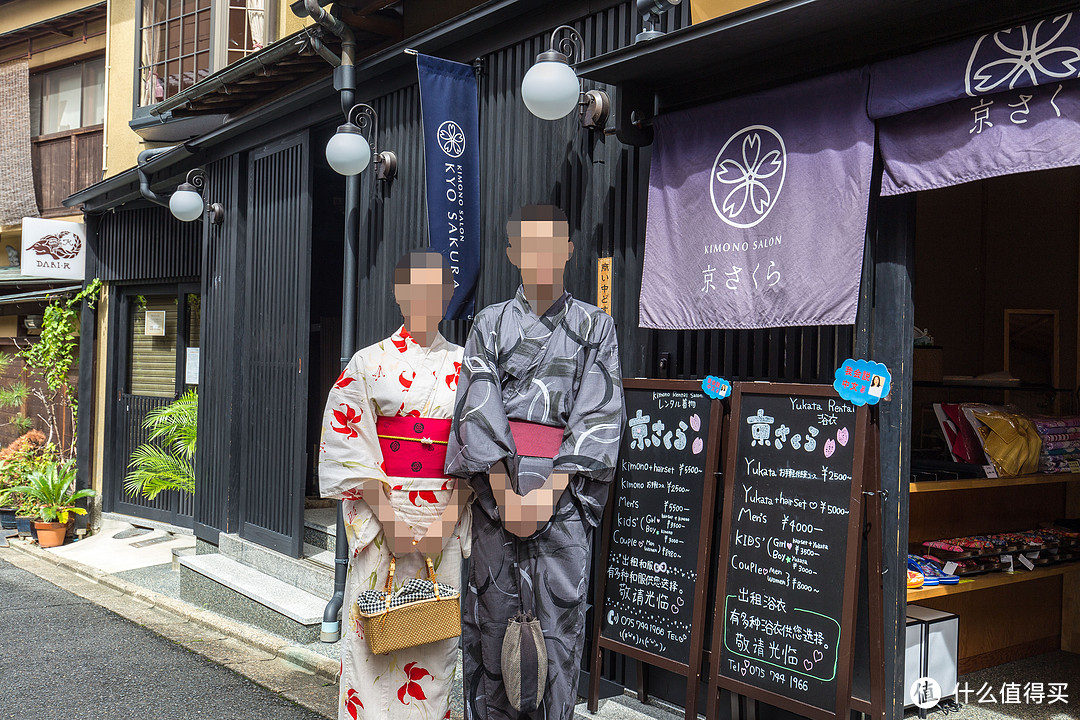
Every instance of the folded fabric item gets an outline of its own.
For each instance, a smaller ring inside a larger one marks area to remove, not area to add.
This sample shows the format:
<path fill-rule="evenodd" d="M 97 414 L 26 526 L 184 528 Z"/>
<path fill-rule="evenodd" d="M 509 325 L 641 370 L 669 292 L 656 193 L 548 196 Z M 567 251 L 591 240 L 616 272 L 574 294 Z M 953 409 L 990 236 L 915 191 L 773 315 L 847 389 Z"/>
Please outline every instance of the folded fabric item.
<path fill-rule="evenodd" d="M 1008 408 L 965 402 L 962 406 L 964 414 L 982 441 L 982 449 L 1001 477 L 1012 477 L 1037 471 L 1041 441 L 1035 427 L 1027 417 Z"/>
<path fill-rule="evenodd" d="M 1071 472 L 1068 463 L 1069 459 L 1064 457 L 1049 456 L 1045 457 L 1041 457 L 1039 463 L 1039 471 L 1046 473 L 1060 473 Z"/>
<path fill-rule="evenodd" d="M 1069 453 L 1080 454 L 1080 441 L 1053 441 L 1049 442 L 1044 442 L 1041 452 L 1050 455 L 1060 455 Z"/>
<path fill-rule="evenodd" d="M 1051 442 L 1080 441 L 1080 430 L 1069 432 L 1055 432 L 1049 433 L 1039 432 L 1040 436 L 1045 444 Z"/>
<path fill-rule="evenodd" d="M 1035 416 L 1030 418 L 1039 431 L 1048 430 L 1055 432 L 1067 432 L 1061 428 L 1068 428 L 1068 431 L 1075 431 L 1080 428 L 1080 417 L 1076 416 Z"/>

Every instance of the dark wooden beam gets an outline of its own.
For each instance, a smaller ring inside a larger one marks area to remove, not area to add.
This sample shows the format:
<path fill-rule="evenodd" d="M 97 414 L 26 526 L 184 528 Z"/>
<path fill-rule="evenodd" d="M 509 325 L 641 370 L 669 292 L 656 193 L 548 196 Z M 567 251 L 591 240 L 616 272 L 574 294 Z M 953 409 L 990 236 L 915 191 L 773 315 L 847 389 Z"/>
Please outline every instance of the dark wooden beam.
<path fill-rule="evenodd" d="M 403 25 L 401 21 L 374 15 L 362 15 L 358 13 L 354 13 L 346 9 L 341 12 L 340 19 L 352 28 L 369 32 L 400 41 L 403 37 Z"/>

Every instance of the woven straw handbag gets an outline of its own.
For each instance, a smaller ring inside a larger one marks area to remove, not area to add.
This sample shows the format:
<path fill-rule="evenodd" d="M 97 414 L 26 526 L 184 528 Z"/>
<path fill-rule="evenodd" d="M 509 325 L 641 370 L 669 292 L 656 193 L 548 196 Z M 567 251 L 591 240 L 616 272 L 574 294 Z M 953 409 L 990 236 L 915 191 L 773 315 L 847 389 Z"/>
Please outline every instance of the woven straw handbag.
<path fill-rule="evenodd" d="M 389 573 L 384 590 L 368 590 L 359 594 L 357 604 L 370 648 L 374 654 L 386 654 L 403 649 L 454 638 L 461 635 L 460 604 L 460 593 L 457 589 L 438 582 L 431 558 L 426 558 L 429 580 L 411 578 L 396 593 L 392 591 L 396 562 L 391 555 Z"/>

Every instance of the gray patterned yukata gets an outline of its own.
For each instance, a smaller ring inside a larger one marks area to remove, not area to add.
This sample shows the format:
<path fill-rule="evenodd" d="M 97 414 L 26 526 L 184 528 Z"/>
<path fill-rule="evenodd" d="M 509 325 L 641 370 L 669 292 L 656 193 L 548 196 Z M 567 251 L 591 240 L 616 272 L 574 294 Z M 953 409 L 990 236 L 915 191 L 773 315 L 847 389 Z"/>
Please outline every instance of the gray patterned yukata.
<path fill-rule="evenodd" d="M 598 308 L 564 294 L 538 319 L 519 287 L 515 299 L 488 307 L 477 314 L 466 345 L 447 457 L 447 473 L 470 478 L 476 497 L 470 578 L 463 609 L 463 634 L 466 717 L 472 720 L 569 720 L 573 715 L 583 643 L 592 531 L 600 522 L 616 464 L 624 411 L 614 320 Z M 501 648 L 508 620 L 524 610 L 540 619 L 548 655 L 547 689 L 536 713 L 520 714 L 509 703 L 501 678 Z M 543 484 L 552 471 L 567 472 L 572 478 L 550 521 L 529 538 L 520 538 L 504 530 L 488 479 L 489 467 L 505 459 L 514 490 L 522 495 Z M 519 420 L 565 428 L 557 458 L 518 457 L 508 420 Z"/>

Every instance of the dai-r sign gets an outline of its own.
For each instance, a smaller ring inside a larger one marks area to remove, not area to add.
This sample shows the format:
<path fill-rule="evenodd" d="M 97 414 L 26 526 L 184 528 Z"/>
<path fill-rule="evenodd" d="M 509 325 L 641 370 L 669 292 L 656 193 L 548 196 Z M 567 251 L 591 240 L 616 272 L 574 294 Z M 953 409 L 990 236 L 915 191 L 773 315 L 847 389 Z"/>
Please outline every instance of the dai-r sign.
<path fill-rule="evenodd" d="M 82 223 L 34 218 L 24 218 L 22 225 L 22 246 L 21 261 L 22 275 L 26 276 L 83 280 L 85 263 L 85 227 Z"/>

